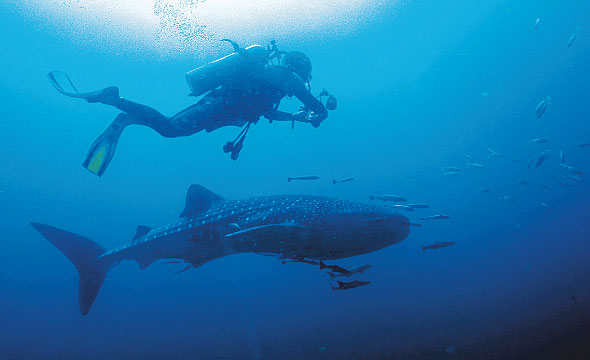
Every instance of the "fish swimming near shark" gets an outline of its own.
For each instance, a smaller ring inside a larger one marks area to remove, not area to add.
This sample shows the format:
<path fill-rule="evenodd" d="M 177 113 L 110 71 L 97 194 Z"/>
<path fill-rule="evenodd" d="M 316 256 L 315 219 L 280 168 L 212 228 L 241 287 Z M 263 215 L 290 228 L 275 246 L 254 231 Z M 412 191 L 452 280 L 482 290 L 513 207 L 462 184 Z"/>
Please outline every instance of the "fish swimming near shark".
<path fill-rule="evenodd" d="M 368 281 L 360 281 L 357 280 L 348 282 L 337 281 L 338 285 L 338 287 L 332 287 L 333 290 L 346 290 L 358 287 L 363 286 L 369 285 L 371 283 Z"/>
<path fill-rule="evenodd" d="M 349 269 L 345 269 L 348 271 L 344 272 L 328 272 L 328 275 L 329 273 L 331 279 L 334 279 L 336 277 L 345 277 L 343 276 L 349 277 L 352 275 L 357 274 L 361 274 L 365 271 L 372 267 L 368 264 L 365 265 L 359 266 L 357 266 Z"/>
<path fill-rule="evenodd" d="M 456 244 L 456 242 L 452 241 L 448 241 L 450 242 L 435 242 L 434 244 L 425 246 L 421 246 L 423 252 L 427 250 L 433 250 L 442 248 L 452 246 Z"/>
<path fill-rule="evenodd" d="M 299 177 L 289 177 L 287 178 L 287 182 L 296 181 L 309 181 L 318 180 L 321 178 L 318 176 L 301 176 Z"/>
<path fill-rule="evenodd" d="M 332 184 L 336 185 L 337 184 L 341 184 L 353 181 L 355 179 L 351 177 L 348 178 L 340 179 L 341 180 L 335 179 L 332 181 Z"/>
<path fill-rule="evenodd" d="M 239 253 L 252 253 L 275 254 L 283 258 L 319 260 L 334 260 L 373 252 L 404 240 L 410 232 L 409 219 L 390 210 L 379 207 L 324 197 L 291 195 L 259 197 L 240 200 L 227 200 L 199 185 L 191 185 L 186 196 L 186 205 L 177 221 L 155 229 L 141 225 L 131 241 L 110 251 L 88 238 L 44 224 L 32 222 L 32 226 L 67 257 L 79 272 L 79 302 L 81 314 L 86 315 L 94 302 L 110 268 L 125 260 L 134 260 L 142 270 L 159 259 L 182 260 L 194 268 L 218 258 Z"/>
<path fill-rule="evenodd" d="M 370 198 L 368 199 L 373 200 L 387 201 L 398 202 L 407 202 L 407 199 L 399 196 L 393 195 L 373 195 L 368 197 Z"/>

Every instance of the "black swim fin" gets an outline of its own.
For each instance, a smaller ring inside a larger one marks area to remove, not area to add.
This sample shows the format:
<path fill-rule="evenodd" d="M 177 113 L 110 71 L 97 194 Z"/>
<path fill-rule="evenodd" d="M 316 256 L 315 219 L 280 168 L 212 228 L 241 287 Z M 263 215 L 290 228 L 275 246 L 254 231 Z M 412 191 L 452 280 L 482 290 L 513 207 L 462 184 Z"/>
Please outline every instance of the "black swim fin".
<path fill-rule="evenodd" d="M 91 103 L 97 102 L 115 106 L 120 99 L 118 88 L 112 86 L 99 90 L 83 93 L 79 92 L 69 77 L 65 72 L 56 70 L 47 74 L 50 82 L 55 89 L 62 94 L 69 97 L 84 99 Z"/>

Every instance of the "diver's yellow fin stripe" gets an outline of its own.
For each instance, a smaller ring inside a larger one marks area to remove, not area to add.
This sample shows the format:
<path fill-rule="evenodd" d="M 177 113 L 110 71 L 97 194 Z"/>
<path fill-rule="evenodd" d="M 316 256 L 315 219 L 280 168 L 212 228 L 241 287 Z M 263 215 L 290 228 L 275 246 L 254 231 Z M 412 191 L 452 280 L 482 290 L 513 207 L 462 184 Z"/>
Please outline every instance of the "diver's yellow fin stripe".
<path fill-rule="evenodd" d="M 98 175 L 103 165 L 105 158 L 105 157 L 107 150 L 105 146 L 101 146 L 96 152 L 91 159 L 87 167 L 87 169 L 93 173 Z"/>

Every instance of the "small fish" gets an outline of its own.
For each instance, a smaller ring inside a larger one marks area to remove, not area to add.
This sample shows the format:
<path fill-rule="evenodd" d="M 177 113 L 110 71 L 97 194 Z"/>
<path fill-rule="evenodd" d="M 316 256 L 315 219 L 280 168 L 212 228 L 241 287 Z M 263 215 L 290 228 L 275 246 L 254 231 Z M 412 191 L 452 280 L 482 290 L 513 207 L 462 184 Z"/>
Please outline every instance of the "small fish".
<path fill-rule="evenodd" d="M 468 166 L 472 168 L 479 169 L 485 169 L 485 166 L 481 164 L 475 163 L 469 163 Z"/>
<path fill-rule="evenodd" d="M 326 269 L 330 269 L 333 272 L 335 272 L 343 274 L 348 274 L 350 273 L 348 270 L 341 267 L 337 265 L 327 265 L 321 261 L 319 262 L 320 270 Z"/>
<path fill-rule="evenodd" d="M 449 171 L 448 172 L 444 172 L 443 175 L 448 176 L 458 176 L 460 173 L 459 172 Z"/>
<path fill-rule="evenodd" d="M 564 167 L 568 166 L 566 164 L 566 158 L 564 153 L 563 150 L 560 150 L 560 165 Z"/>
<path fill-rule="evenodd" d="M 350 177 L 348 178 L 347 178 L 339 180 L 334 180 L 331 182 L 335 185 L 336 184 L 340 184 L 350 182 L 354 180 L 354 178 Z"/>
<path fill-rule="evenodd" d="M 581 142 L 576 145 L 576 146 L 581 147 L 590 147 L 590 142 Z"/>
<path fill-rule="evenodd" d="M 538 205 L 544 208 L 548 209 L 549 207 L 549 205 L 543 202 L 537 202 Z"/>
<path fill-rule="evenodd" d="M 300 177 L 291 177 L 287 178 L 287 181 L 290 182 L 295 180 L 300 181 L 304 181 L 317 180 L 321 178 L 318 176 L 302 176 Z"/>
<path fill-rule="evenodd" d="M 429 208 L 430 206 L 426 204 L 407 204 L 408 207 L 415 209 L 422 209 Z"/>
<path fill-rule="evenodd" d="M 410 223 L 410 226 L 417 227 L 421 228 L 422 226 L 422 224 L 418 223 Z"/>
<path fill-rule="evenodd" d="M 574 175 L 569 174 L 571 175 L 566 175 L 566 178 L 571 180 L 575 182 L 580 182 L 584 179 L 580 176 Z"/>
<path fill-rule="evenodd" d="M 550 150 L 545 150 L 547 151 L 543 151 L 537 158 L 535 164 L 536 167 L 540 167 L 549 156 L 551 152 Z"/>
<path fill-rule="evenodd" d="M 566 170 L 576 175 L 584 175 L 584 173 L 583 171 L 576 168 L 572 166 L 565 166 Z"/>
<path fill-rule="evenodd" d="M 452 241 L 450 242 L 437 242 L 431 245 L 423 246 L 422 245 L 422 250 L 425 251 L 429 249 L 433 249 L 431 250 L 452 246 L 456 244 L 457 243 Z"/>
<path fill-rule="evenodd" d="M 338 281 L 338 287 L 332 287 L 333 290 L 345 290 L 354 288 L 362 286 L 369 285 L 371 281 L 360 281 L 354 280 L 356 281 L 346 282 Z"/>
<path fill-rule="evenodd" d="M 524 180 L 518 180 L 516 183 L 520 185 L 527 186 L 529 185 L 529 182 Z"/>
<path fill-rule="evenodd" d="M 372 267 L 368 264 L 366 265 L 365 265 L 354 267 L 348 270 L 350 272 L 346 273 L 338 273 L 328 272 L 329 276 L 330 274 L 331 279 L 335 279 L 333 278 L 338 277 L 344 276 L 349 277 L 354 274 L 361 274 L 365 271 Z"/>
<path fill-rule="evenodd" d="M 312 260 L 308 260 L 302 257 L 295 257 L 293 258 L 294 259 L 281 261 L 282 265 L 283 264 L 295 262 L 303 263 L 313 265 L 319 265 L 321 266 L 320 262 L 319 262 Z"/>
<path fill-rule="evenodd" d="M 447 166 L 442 168 L 443 172 L 460 172 L 460 169 L 456 167 L 452 166 Z"/>
<path fill-rule="evenodd" d="M 489 153 L 488 156 L 488 158 L 503 158 L 504 156 L 504 155 L 495 151 L 488 147 L 487 149 Z"/>
<path fill-rule="evenodd" d="M 544 189 L 548 189 L 550 187 L 542 183 L 536 183 L 537 186 L 539 186 Z"/>
<path fill-rule="evenodd" d="M 499 200 L 509 202 L 514 202 L 516 201 L 514 197 L 507 195 L 503 196 L 502 195 L 499 199 Z"/>
<path fill-rule="evenodd" d="M 535 30 L 538 30 L 541 20 L 541 19 L 542 18 L 538 17 L 535 22 L 534 27 Z"/>
<path fill-rule="evenodd" d="M 493 191 L 490 188 L 484 187 L 483 188 L 479 188 L 474 191 L 478 192 L 483 193 L 489 193 Z"/>
<path fill-rule="evenodd" d="M 548 143 L 548 139 L 544 138 L 534 138 L 529 141 L 529 143 L 542 144 Z"/>
<path fill-rule="evenodd" d="M 450 219 L 450 216 L 444 215 L 437 215 L 439 214 L 435 215 L 423 217 L 419 218 L 422 220 L 437 220 Z"/>
<path fill-rule="evenodd" d="M 380 196 L 369 196 L 370 200 L 393 201 L 391 202 L 407 202 L 407 199 L 404 198 L 399 196 L 391 195 L 382 195 Z"/>
<path fill-rule="evenodd" d="M 568 48 L 572 46 L 576 39 L 576 33 L 574 32 L 570 37 L 568 40 L 567 45 Z"/>
<path fill-rule="evenodd" d="M 547 96 L 547 98 L 543 100 L 537 105 L 536 110 L 536 116 L 537 118 L 541 118 L 544 114 L 546 110 L 548 105 L 550 105 L 552 100 L 550 96 Z"/>
<path fill-rule="evenodd" d="M 412 212 L 416 211 L 412 207 L 405 205 L 395 204 L 397 205 L 393 205 L 392 208 L 403 210 L 408 212 Z"/>
<path fill-rule="evenodd" d="M 468 155 L 464 154 L 464 155 L 467 159 L 468 163 L 467 164 L 468 167 L 479 169 L 483 169 L 485 168 L 484 165 L 476 163 L 473 162 L 473 157 L 472 157 Z"/>

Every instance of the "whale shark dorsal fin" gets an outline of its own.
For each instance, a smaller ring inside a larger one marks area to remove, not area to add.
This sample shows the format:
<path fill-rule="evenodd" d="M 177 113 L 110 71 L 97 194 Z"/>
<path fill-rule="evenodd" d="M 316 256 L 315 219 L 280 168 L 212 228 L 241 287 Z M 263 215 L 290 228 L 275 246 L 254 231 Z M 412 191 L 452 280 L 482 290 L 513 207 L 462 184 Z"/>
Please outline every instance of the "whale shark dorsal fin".
<path fill-rule="evenodd" d="M 133 236 L 133 240 L 137 239 L 149 233 L 152 229 L 153 228 L 143 225 L 139 225 L 136 230 L 136 233 L 134 237 Z"/>
<path fill-rule="evenodd" d="M 187 192 L 186 199 L 185 207 L 183 211 L 180 215 L 180 217 L 190 217 L 200 213 L 206 211 L 216 202 L 225 200 L 222 197 L 216 194 L 200 185 L 194 184 L 189 187 Z"/>

